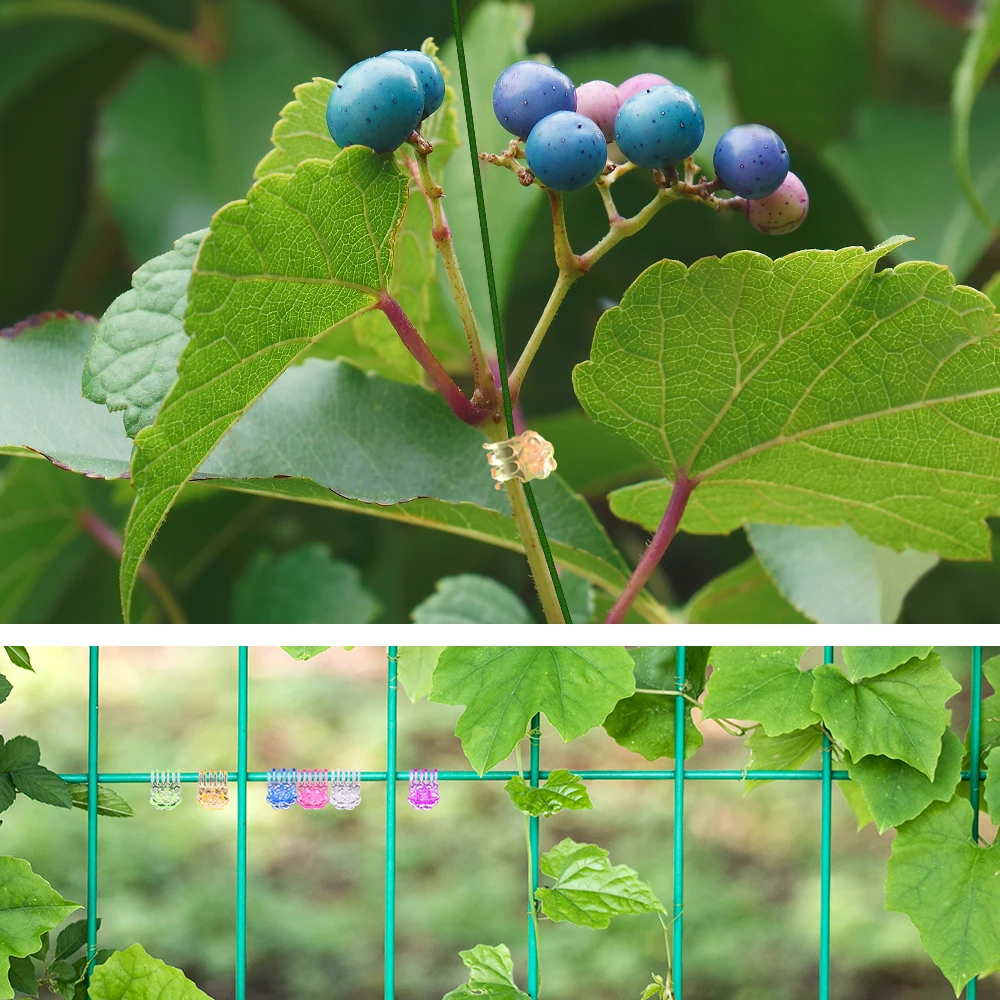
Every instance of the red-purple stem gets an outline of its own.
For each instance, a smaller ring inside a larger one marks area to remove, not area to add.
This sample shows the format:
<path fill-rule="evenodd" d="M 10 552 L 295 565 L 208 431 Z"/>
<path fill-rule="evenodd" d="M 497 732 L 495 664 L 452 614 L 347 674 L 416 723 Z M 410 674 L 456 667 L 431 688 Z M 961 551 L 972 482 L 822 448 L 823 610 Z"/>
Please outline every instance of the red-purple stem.
<path fill-rule="evenodd" d="M 626 586 L 606 618 L 606 624 L 621 623 L 637 597 L 667 550 L 679 525 L 691 494 L 698 480 L 691 480 L 682 469 L 677 474 L 668 504 L 662 519 Z"/>
<path fill-rule="evenodd" d="M 455 414 L 460 419 L 474 426 L 479 426 L 489 414 L 487 409 L 469 400 L 444 368 L 423 339 L 397 301 L 389 293 L 382 292 L 377 304 L 394 328 L 403 344 L 425 371 Z"/>

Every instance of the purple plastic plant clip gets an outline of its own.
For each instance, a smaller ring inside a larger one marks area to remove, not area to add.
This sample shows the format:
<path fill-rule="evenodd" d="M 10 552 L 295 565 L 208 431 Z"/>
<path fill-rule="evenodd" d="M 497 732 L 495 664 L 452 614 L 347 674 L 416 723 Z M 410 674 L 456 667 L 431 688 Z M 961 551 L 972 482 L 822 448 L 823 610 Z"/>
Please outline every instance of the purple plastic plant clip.
<path fill-rule="evenodd" d="M 440 796 L 437 769 L 429 770 L 410 770 L 408 802 L 417 811 L 427 811 L 434 807 L 440 800 Z"/>

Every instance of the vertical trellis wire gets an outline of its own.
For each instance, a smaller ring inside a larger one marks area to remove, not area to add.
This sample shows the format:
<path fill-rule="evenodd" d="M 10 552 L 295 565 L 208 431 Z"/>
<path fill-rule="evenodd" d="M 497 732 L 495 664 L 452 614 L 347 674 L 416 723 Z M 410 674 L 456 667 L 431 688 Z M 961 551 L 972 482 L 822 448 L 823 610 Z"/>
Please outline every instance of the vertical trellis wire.
<path fill-rule="evenodd" d="M 528 947 L 527 968 L 528 990 L 529 996 L 534 1000 L 538 997 L 539 987 L 538 960 L 538 944 L 533 916 L 535 904 L 534 895 L 539 883 L 539 817 L 529 817 L 529 845 L 532 897 L 528 902 Z M 531 721 L 529 739 L 530 750 L 529 771 L 529 782 L 532 787 L 538 788 L 540 780 L 540 714 L 535 714 Z"/>
<path fill-rule="evenodd" d="M 687 781 L 747 780 L 821 781 L 822 797 L 819 998 L 825 1000 L 829 997 L 832 782 L 850 779 L 845 770 L 833 770 L 830 738 L 824 734 L 821 769 L 805 770 L 686 769 L 684 762 L 686 710 L 683 697 L 675 698 L 675 767 L 671 769 L 575 770 L 585 780 L 674 781 L 672 945 L 672 963 L 675 999 L 683 1000 L 684 794 Z M 396 783 L 407 779 L 409 773 L 397 770 L 397 646 L 387 648 L 386 770 L 361 772 L 361 781 L 386 783 L 384 974 L 384 1000 L 395 999 Z M 88 785 L 87 889 L 87 956 L 92 960 L 97 946 L 98 848 L 97 784 L 143 784 L 149 782 L 149 772 L 98 772 L 99 648 L 90 646 L 87 772 L 61 775 L 66 782 Z M 236 1000 L 245 1000 L 247 959 L 246 942 L 247 841 L 246 800 L 248 783 L 266 783 L 268 773 L 247 771 L 248 647 L 239 647 L 237 772 L 227 772 L 230 781 L 236 781 L 238 808 L 236 872 Z M 974 766 L 981 754 L 982 647 L 971 647 L 970 760 Z M 530 783 L 535 787 L 550 774 L 540 767 L 539 716 L 532 718 L 530 733 Z M 494 770 L 482 776 L 471 770 L 439 771 L 439 780 L 505 782 L 519 772 Z M 961 777 L 969 781 L 973 818 L 971 836 L 978 840 L 982 771 L 975 766 Z M 537 943 L 528 911 L 528 989 L 532 998 L 538 995 Z M 529 835 L 533 884 L 537 887 L 539 855 L 538 820 L 532 820 Z M 680 695 L 686 684 L 686 649 L 678 646 L 675 664 L 675 689 Z M 966 1000 L 977 1000 L 977 982 L 974 978 L 966 985 Z M 198 771 L 182 771 L 180 781 L 197 784 Z M 824 647 L 824 663 L 833 663 L 833 647 Z"/>

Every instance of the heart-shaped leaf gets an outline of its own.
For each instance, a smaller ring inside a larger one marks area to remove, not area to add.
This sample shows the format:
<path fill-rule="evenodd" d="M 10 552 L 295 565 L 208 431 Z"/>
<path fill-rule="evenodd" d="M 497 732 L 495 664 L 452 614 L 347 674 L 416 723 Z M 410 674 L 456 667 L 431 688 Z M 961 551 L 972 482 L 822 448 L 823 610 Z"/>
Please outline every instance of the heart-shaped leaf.
<path fill-rule="evenodd" d="M 126 950 L 115 952 L 101 965 L 93 971 L 88 992 L 91 1000 L 160 1000 L 166 996 L 174 1000 L 212 1000 L 180 971 L 147 954 L 140 944 L 135 944 Z"/>
<path fill-rule="evenodd" d="M 446 994 L 443 1000 L 473 1000 L 484 997 L 494 1000 L 529 1000 L 527 995 L 515 986 L 513 975 L 513 965 L 509 950 L 505 944 L 494 946 L 478 945 L 474 948 L 459 952 L 460 957 L 469 970 L 469 982 Z"/>
<path fill-rule="evenodd" d="M 505 784 L 505 789 L 513 804 L 522 812 L 530 816 L 551 816 L 565 809 L 580 810 L 593 808 L 583 778 L 564 769 L 554 769 L 541 787 L 531 787 L 521 775 L 515 775 Z"/>

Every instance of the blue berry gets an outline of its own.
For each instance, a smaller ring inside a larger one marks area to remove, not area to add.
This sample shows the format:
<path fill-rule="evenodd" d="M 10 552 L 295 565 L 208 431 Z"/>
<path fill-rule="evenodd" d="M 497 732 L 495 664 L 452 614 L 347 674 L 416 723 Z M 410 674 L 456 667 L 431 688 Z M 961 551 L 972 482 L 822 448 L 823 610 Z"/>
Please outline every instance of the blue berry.
<path fill-rule="evenodd" d="M 436 111 L 442 103 L 445 95 L 445 83 L 443 75 L 438 65 L 432 58 L 417 50 L 391 50 L 382 55 L 397 59 L 408 65 L 415 74 L 423 90 L 423 108 L 421 120 L 425 119 Z"/>
<path fill-rule="evenodd" d="M 525 151 L 529 168 L 545 185 L 559 191 L 576 190 L 592 183 L 602 173 L 607 161 L 607 144 L 600 126 L 587 116 L 571 111 L 559 111 L 545 117 L 533 127 L 526 142 Z"/>
<path fill-rule="evenodd" d="M 615 122 L 615 139 L 623 154 L 633 163 L 651 169 L 669 166 L 693 154 L 700 144 L 704 135 L 704 116 L 696 99 L 686 90 L 672 83 L 644 90 L 627 99 L 617 114 Z"/>
<path fill-rule="evenodd" d="M 789 156 L 784 143 L 778 134 L 768 127 L 756 123 L 733 127 L 719 139 L 714 152 L 713 161 L 716 176 L 731 193 L 750 199 L 762 199 L 775 192 L 785 179 L 789 169 Z"/>
<path fill-rule="evenodd" d="M 387 153 L 399 147 L 419 124 L 424 105 L 424 92 L 413 70 L 399 59 L 380 56 L 364 60 L 350 67 L 340 78 L 329 99 L 326 115 L 331 136 L 338 146 L 364 145 L 370 147 L 377 153 Z"/>
<path fill-rule="evenodd" d="M 499 77 L 493 90 L 493 108 L 498 121 L 507 131 L 520 138 L 526 138 L 534 126 L 546 116 L 558 111 L 575 112 L 577 107 L 575 88 L 569 77 L 553 67 L 539 62 L 524 60 L 511 65 Z"/>

